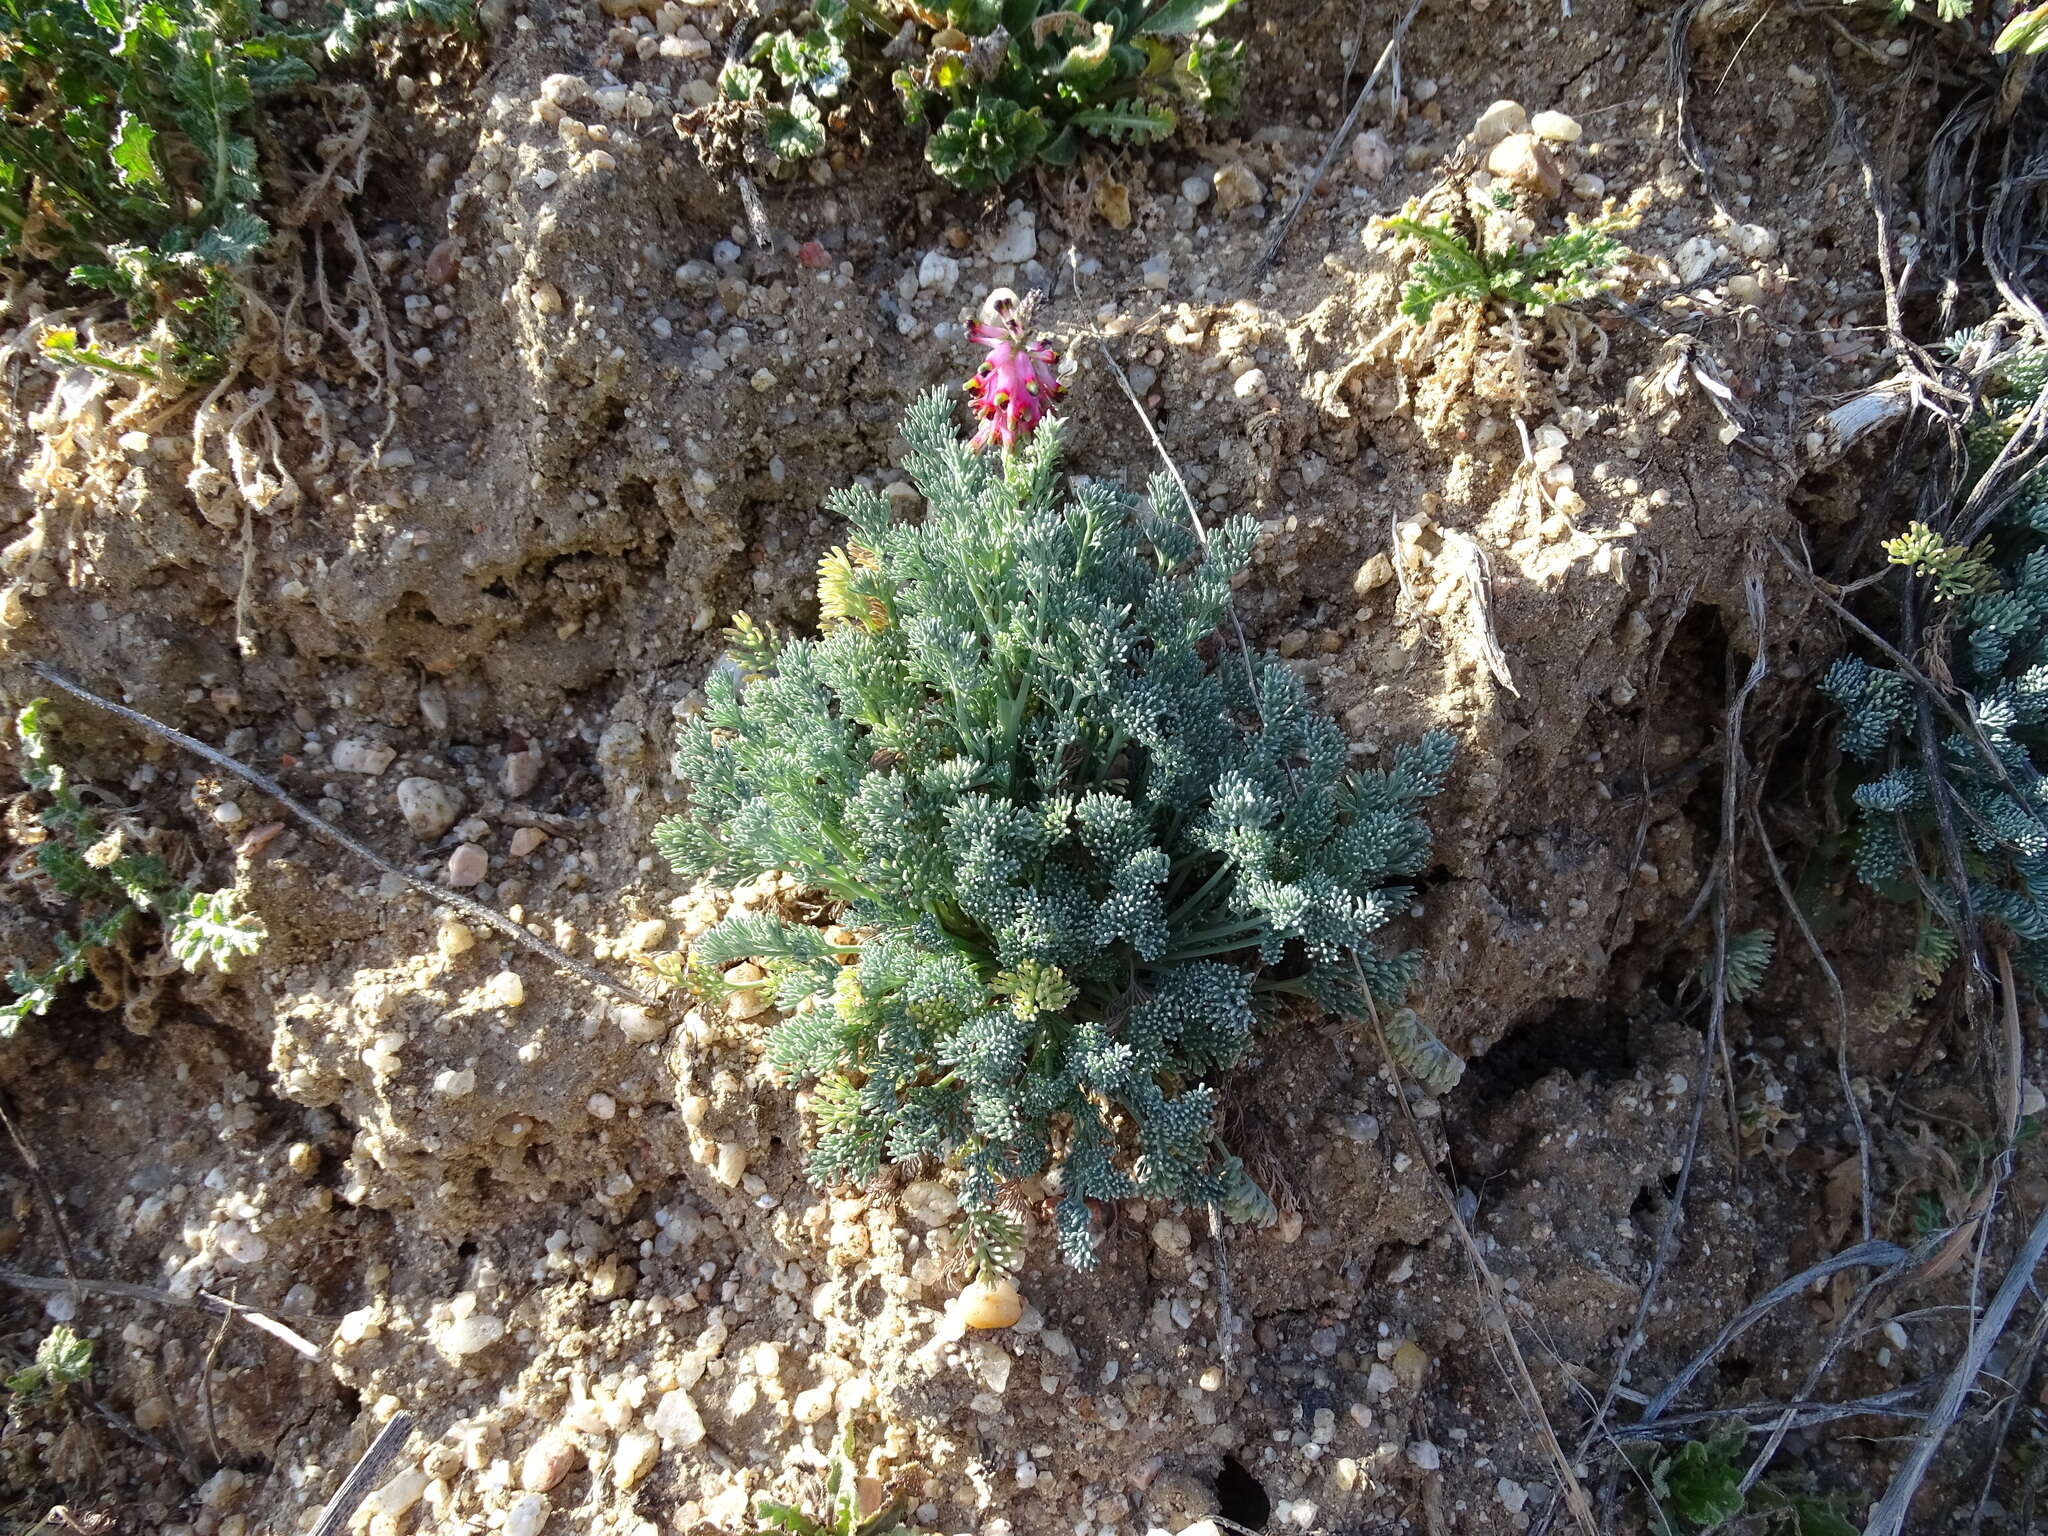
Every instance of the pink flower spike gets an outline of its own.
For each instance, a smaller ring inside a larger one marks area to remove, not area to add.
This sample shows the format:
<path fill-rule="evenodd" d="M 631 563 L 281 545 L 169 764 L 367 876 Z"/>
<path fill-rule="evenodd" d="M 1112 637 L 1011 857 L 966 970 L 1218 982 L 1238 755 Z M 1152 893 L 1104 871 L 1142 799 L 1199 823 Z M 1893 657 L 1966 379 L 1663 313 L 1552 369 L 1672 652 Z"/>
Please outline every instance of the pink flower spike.
<path fill-rule="evenodd" d="M 1008 450 L 1032 433 L 1064 391 L 1053 370 L 1059 356 L 1047 342 L 1029 339 L 1015 306 L 1006 299 L 998 302 L 993 322 L 977 323 L 970 328 L 970 339 L 988 349 L 988 356 L 966 386 L 971 409 L 981 422 L 969 445 L 976 451 L 996 443 Z"/>

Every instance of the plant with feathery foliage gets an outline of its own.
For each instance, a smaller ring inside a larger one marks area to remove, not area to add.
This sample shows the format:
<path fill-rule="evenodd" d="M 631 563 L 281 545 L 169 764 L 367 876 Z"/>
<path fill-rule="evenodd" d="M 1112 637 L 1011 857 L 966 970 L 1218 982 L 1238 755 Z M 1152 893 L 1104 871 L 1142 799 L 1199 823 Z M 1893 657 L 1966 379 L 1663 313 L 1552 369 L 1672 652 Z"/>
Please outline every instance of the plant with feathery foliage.
<path fill-rule="evenodd" d="M 56 961 L 36 972 L 17 965 L 6 978 L 13 1000 L 0 1005 L 0 1041 L 12 1036 L 25 1019 L 48 1012 L 64 987 L 87 976 L 98 953 L 118 943 L 138 914 L 151 914 L 161 923 L 165 948 L 184 970 L 227 969 L 235 957 L 253 953 L 266 935 L 257 918 L 237 910 L 238 898 L 232 889 L 208 892 L 175 883 L 162 857 L 141 847 L 121 828 L 108 829 L 91 810 L 52 751 L 40 698 L 20 711 L 15 735 L 29 789 L 47 799 L 47 806 L 21 839 L 32 852 L 14 871 L 16 878 L 33 878 L 79 909 L 78 931 L 58 935 Z"/>
<path fill-rule="evenodd" d="M 1344 736 L 1279 659 L 1213 647 L 1255 534 L 1249 519 L 1231 519 L 1201 542 L 1171 478 L 1154 477 L 1146 504 L 1097 480 L 1057 497 L 1060 422 L 1050 419 L 1014 449 L 978 454 L 957 439 L 944 393 L 916 402 L 904 426 L 909 468 L 927 503 L 921 524 L 893 522 L 883 496 L 852 488 L 832 498 L 851 535 L 820 569 L 821 635 L 779 643 L 753 681 L 714 675 L 707 709 L 682 729 L 675 765 L 692 805 L 657 828 L 657 844 L 681 876 L 739 879 L 785 870 L 843 905 L 856 945 L 754 912 L 735 915 L 697 940 L 696 959 L 715 969 L 749 957 L 766 967 L 787 1020 L 771 1036 L 770 1059 L 792 1078 L 815 1079 L 815 1178 L 865 1180 L 886 1164 L 938 1159 L 951 1169 L 983 1271 L 1013 1263 L 1021 1234 L 998 1202 L 1008 1186 L 1041 1176 L 1054 1193 L 1058 1247 L 1076 1267 L 1095 1262 L 1090 1203 L 1140 1195 L 1221 1208 L 1236 1219 L 1271 1219 L 1272 1205 L 1218 1135 L 1216 1076 L 1245 1058 L 1260 1013 L 1297 998 L 1355 1017 L 1405 992 L 1417 957 L 1378 953 L 1369 937 L 1406 904 L 1430 843 L 1416 804 L 1439 790 L 1452 750 L 1435 732 L 1380 771 L 1352 772 Z M 1437 1082 L 1455 1078 L 1455 1058 L 1404 1014 L 1405 1053 L 1430 1052 Z M 768 632 L 747 625 L 757 656 Z"/>
<path fill-rule="evenodd" d="M 1890 562 L 1925 581 L 1951 638 L 1945 663 L 1971 730 L 1950 730 L 1938 740 L 1940 784 L 1932 782 L 1914 739 L 1914 684 L 1898 670 L 1851 657 L 1834 664 L 1822 689 L 1844 712 L 1835 737 L 1845 755 L 1877 771 L 1853 791 L 1861 815 L 1854 863 L 1865 882 L 1904 898 L 1930 900 L 1935 921 L 1952 932 L 1957 925 L 1958 895 L 1941 849 L 1935 795 L 1946 795 L 1962 845 L 1971 908 L 2010 934 L 2015 956 L 2038 983 L 2048 979 L 2048 779 L 2041 770 L 2048 744 L 2048 471 L 2037 469 L 2017 486 L 1982 540 L 1965 547 L 1921 523 L 1886 545 Z M 2048 382 L 2048 349 L 2028 343 L 2000 360 L 1967 435 L 1970 459 L 1965 491 L 1991 468 Z M 1957 952 L 1954 943 L 1930 943 L 1924 934 L 1919 950 L 1924 965 Z"/>

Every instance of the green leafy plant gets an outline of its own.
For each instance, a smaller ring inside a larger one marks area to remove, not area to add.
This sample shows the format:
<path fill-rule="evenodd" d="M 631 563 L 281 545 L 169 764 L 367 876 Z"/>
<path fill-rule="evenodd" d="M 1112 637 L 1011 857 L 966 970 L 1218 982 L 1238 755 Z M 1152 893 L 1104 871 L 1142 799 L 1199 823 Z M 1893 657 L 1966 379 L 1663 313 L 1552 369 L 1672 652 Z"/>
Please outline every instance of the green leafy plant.
<path fill-rule="evenodd" d="M 1729 935 L 1723 960 L 1722 987 L 1724 999 L 1731 1003 L 1747 1002 L 1760 990 L 1774 957 L 1775 937 L 1769 930 L 1749 930 Z M 1702 978 L 1711 986 L 1714 966 L 1711 955 L 1702 968 Z"/>
<path fill-rule="evenodd" d="M 1925 909 L 1917 954 L 1923 986 L 1957 945 L 1926 939 L 1929 926 L 1954 934 L 1959 897 L 1941 839 L 1934 795 L 1947 796 L 1960 842 L 1971 907 L 2009 938 L 2015 959 L 2037 982 L 2048 976 L 2048 784 L 2041 767 L 2048 744 L 2048 473 L 2037 469 L 2017 486 L 1985 536 L 1965 551 L 1947 536 L 1919 524 L 1886 547 L 1891 561 L 1926 581 L 1942 607 L 1943 664 L 1955 687 L 1949 696 L 1970 722 L 1968 731 L 1941 724 L 1937 745 L 1940 785 L 1933 783 L 1914 736 L 1914 684 L 1900 671 L 1850 656 L 1834 665 L 1822 689 L 1843 712 L 1835 736 L 1843 754 L 1872 773 L 1852 791 L 1859 813 L 1854 863 L 1865 883 Z M 1999 361 L 1968 432 L 1969 468 L 1964 492 L 1986 472 L 2043 389 L 2048 349 L 2024 344 Z"/>
<path fill-rule="evenodd" d="M 1384 221 L 1389 230 L 1422 245 L 1402 291 L 1399 312 L 1418 323 L 1427 321 L 1441 301 L 1455 297 L 1481 306 L 1497 301 L 1532 308 L 1574 302 L 1606 287 L 1605 272 L 1626 252 L 1610 231 L 1620 226 L 1616 220 L 1605 218 L 1571 227 L 1525 250 L 1514 247 L 1490 250 L 1484 220 L 1470 237 L 1449 223 L 1394 216 Z M 1508 206 L 1504 192 L 1496 200 L 1500 207 Z"/>
<path fill-rule="evenodd" d="M 377 25 L 466 23 L 475 0 L 348 0 L 311 28 L 277 23 L 257 0 L 0 0 L 0 262 L 38 261 L 55 267 L 74 283 L 125 300 L 138 332 L 148 337 L 137 356 L 121 359 L 79 343 L 75 331 L 52 339 L 66 360 L 157 378 L 203 378 L 219 371 L 240 327 L 233 277 L 270 239 L 254 132 L 257 102 L 315 78 L 314 59 L 353 54 Z"/>
<path fill-rule="evenodd" d="M 1682 1443 L 1675 1450 L 1660 1452 L 1650 1461 L 1648 1489 L 1655 1536 L 1684 1536 L 1726 1527 L 1738 1520 L 1773 1536 L 1857 1536 L 1857 1528 L 1829 1500 L 1817 1497 L 1774 1474 L 1743 1490 L 1747 1435 L 1739 1425 L 1729 1425 L 1702 1439 Z"/>
<path fill-rule="evenodd" d="M 1278 658 L 1240 653 L 1218 635 L 1255 534 L 1249 519 L 1231 519 L 1201 543 L 1171 478 L 1154 477 L 1147 505 L 1099 480 L 1057 497 L 1060 422 L 1049 418 L 1021 447 L 975 454 L 956 436 L 946 395 L 920 399 L 904 423 L 909 469 L 928 506 L 920 524 L 895 523 L 878 492 L 846 489 L 831 500 L 851 537 L 821 565 L 822 636 L 783 642 L 756 682 L 715 673 L 706 710 L 682 730 L 675 764 L 692 806 L 656 829 L 657 845 L 684 878 L 789 872 L 843 906 L 855 945 L 756 912 L 735 915 L 696 942 L 706 965 L 758 961 L 788 1019 L 771 1038 L 770 1059 L 793 1078 L 815 1079 L 816 1179 L 869 1179 L 885 1164 L 937 1158 L 951 1169 L 984 1270 L 1000 1266 L 1004 1190 L 1034 1177 L 1052 1187 L 1058 1246 L 1076 1267 L 1094 1263 L 1091 1203 L 1144 1194 L 1269 1219 L 1273 1208 L 1219 1136 L 1215 1078 L 1249 1050 L 1256 1014 L 1297 999 L 1357 1017 L 1405 991 L 1417 957 L 1379 955 L 1367 938 L 1406 905 L 1430 843 L 1415 806 L 1438 791 L 1452 754 L 1448 736 L 1434 732 L 1382 771 L 1352 772 L 1345 737 Z M 1446 1051 L 1416 1025 L 1409 1045 Z"/>
<path fill-rule="evenodd" d="M 65 1390 L 86 1380 L 91 1372 L 92 1343 L 64 1325 L 58 1324 L 40 1341 L 33 1363 L 6 1377 L 3 1384 L 8 1392 L 23 1396 L 61 1395 Z"/>
<path fill-rule="evenodd" d="M 849 1430 L 842 1443 L 836 1447 L 826 1474 L 824 1489 L 826 1513 L 816 1518 L 796 1507 L 761 1498 L 756 1504 L 756 1517 L 762 1524 L 751 1536 L 918 1536 L 903 1520 L 901 1504 L 889 1504 L 863 1516 L 859 1483 L 855 1467 L 853 1434 Z"/>
<path fill-rule="evenodd" d="M 17 966 L 6 979 L 13 999 L 0 1006 L 0 1039 L 11 1037 L 25 1019 L 48 1012 L 63 988 L 88 974 L 95 953 L 116 944 L 138 914 L 149 914 L 161 923 L 165 947 L 185 970 L 227 969 L 236 957 L 253 953 L 266 934 L 255 916 L 239 912 L 233 890 L 206 892 L 176 883 L 159 855 L 129 844 L 138 841 L 120 829 L 108 829 L 90 809 L 51 749 L 43 712 L 47 701 L 35 700 L 19 713 L 15 733 L 29 789 L 47 798 L 49 804 L 38 816 L 32 869 L 50 888 L 79 907 L 78 930 L 58 935 L 56 962 L 36 972 Z"/>
<path fill-rule="evenodd" d="M 928 126 L 927 163 L 943 180 L 966 189 L 1002 184 L 1034 164 L 1070 165 L 1088 139 L 1123 144 L 1159 142 L 1186 120 L 1221 120 L 1233 115 L 1242 88 L 1243 45 L 1219 40 L 1208 30 L 1237 0 L 1134 0 L 1105 5 L 1096 0 L 955 0 L 936 11 L 905 0 L 815 0 L 796 26 L 760 35 L 743 63 L 729 64 L 719 78 L 723 109 L 748 113 L 769 156 L 788 163 L 821 153 L 828 122 L 844 116 L 859 91 L 879 85 L 885 73 L 905 121 Z"/>

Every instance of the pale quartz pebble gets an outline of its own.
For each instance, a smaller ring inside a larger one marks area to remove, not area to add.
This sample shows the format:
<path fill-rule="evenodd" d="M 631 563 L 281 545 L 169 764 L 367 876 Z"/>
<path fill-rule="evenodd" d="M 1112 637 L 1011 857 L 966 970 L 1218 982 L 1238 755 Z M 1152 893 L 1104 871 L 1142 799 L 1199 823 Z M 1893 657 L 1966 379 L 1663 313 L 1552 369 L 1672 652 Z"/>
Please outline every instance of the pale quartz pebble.
<path fill-rule="evenodd" d="M 715 1159 L 712 1170 L 714 1176 L 724 1187 L 733 1188 L 738 1186 L 745 1174 L 748 1158 L 746 1149 L 734 1142 L 717 1142 L 715 1146 Z"/>
<path fill-rule="evenodd" d="M 1583 136 L 1583 128 L 1577 120 L 1565 113 L 1553 110 L 1544 110 L 1536 113 L 1529 121 L 1529 128 L 1539 139 L 1561 143 L 1577 143 Z"/>
<path fill-rule="evenodd" d="M 706 1431 L 696 1406 L 687 1391 L 679 1388 L 664 1393 L 648 1421 L 648 1427 L 668 1450 L 689 1450 L 702 1443 L 706 1436 Z"/>
<path fill-rule="evenodd" d="M 1252 171 L 1241 163 L 1233 161 L 1217 169 L 1212 182 L 1214 199 L 1219 212 L 1227 214 L 1239 208 L 1257 203 L 1264 195 L 1263 185 Z"/>
<path fill-rule="evenodd" d="M 1554 155 L 1529 133 L 1515 133 L 1496 144 L 1488 154 L 1486 168 L 1494 175 L 1522 190 L 1543 198 L 1556 198 L 1562 190 L 1562 177 Z"/>
<path fill-rule="evenodd" d="M 1760 224 L 1737 224 L 1730 233 L 1731 240 L 1736 250 L 1746 257 L 1755 260 L 1763 260 L 1775 255 L 1779 244 L 1777 234 Z"/>
<path fill-rule="evenodd" d="M 239 1265 L 247 1265 L 259 1262 L 268 1254 L 268 1240 L 250 1231 L 242 1222 L 226 1221 L 215 1230 L 215 1248 L 222 1256 Z"/>
<path fill-rule="evenodd" d="M 417 1504 L 428 1488 L 430 1479 L 420 1467 L 414 1465 L 404 1468 L 368 1496 L 359 1507 L 356 1517 L 358 1521 L 382 1519 L 395 1523 Z"/>
<path fill-rule="evenodd" d="M 474 843 L 464 843 L 453 849 L 447 862 L 447 879 L 449 884 L 457 888 L 473 887 L 481 881 L 488 870 L 489 858 L 485 850 Z"/>
<path fill-rule="evenodd" d="M 433 1080 L 433 1087 L 436 1093 L 449 1098 L 465 1097 L 476 1088 L 476 1073 L 472 1068 L 447 1069 L 437 1072 Z"/>
<path fill-rule="evenodd" d="M 463 798 L 457 790 L 436 780 L 421 776 L 411 776 L 400 781 L 395 792 L 395 799 L 402 818 L 415 837 L 426 842 L 437 840 L 456 822 L 463 808 Z"/>
<path fill-rule="evenodd" d="M 636 1044 L 647 1043 L 661 1039 L 668 1032 L 666 1023 L 654 1015 L 644 1006 L 636 1004 L 621 1004 L 614 1008 L 612 1018 L 628 1041 Z"/>
<path fill-rule="evenodd" d="M 960 1295 L 956 1304 L 959 1321 L 968 1328 L 982 1331 L 1012 1327 L 1022 1315 L 1022 1300 L 1015 1282 L 1005 1276 L 996 1279 L 971 1283 Z"/>
<path fill-rule="evenodd" d="M 644 1480 L 653 1467 L 660 1453 L 660 1443 L 655 1435 L 635 1430 L 621 1435 L 612 1456 L 611 1473 L 614 1486 L 621 1491 L 631 1490 Z"/>
<path fill-rule="evenodd" d="M 918 1180 L 904 1187 L 900 1196 L 901 1207 L 913 1220 L 928 1228 L 943 1225 L 958 1213 L 958 1200 L 949 1188 L 937 1180 Z"/>
<path fill-rule="evenodd" d="M 616 1100 L 609 1094 L 597 1093 L 590 1096 L 586 1107 L 592 1116 L 603 1121 L 609 1121 L 615 1117 L 617 1110 Z"/>
<path fill-rule="evenodd" d="M 470 950 L 475 944 L 475 933 L 463 922 L 452 915 L 444 914 L 437 927 L 436 942 L 437 949 L 444 959 L 452 959 Z"/>
<path fill-rule="evenodd" d="M 1750 304 L 1758 303 L 1762 299 L 1764 291 L 1760 282 L 1755 278 L 1747 274 L 1737 274 L 1729 278 L 1726 286 L 1729 297 L 1737 303 Z"/>
<path fill-rule="evenodd" d="M 525 996 L 523 981 L 518 973 L 507 970 L 493 976 L 488 987 L 490 998 L 497 1005 L 515 1009 L 523 1004 Z"/>
<path fill-rule="evenodd" d="M 1373 555 L 1362 564 L 1354 576 L 1352 585 L 1355 593 L 1362 596 L 1377 590 L 1393 580 L 1394 574 L 1391 559 L 1382 551 Z"/>
<path fill-rule="evenodd" d="M 1496 1491 L 1497 1497 L 1509 1514 L 1519 1514 L 1528 1503 L 1529 1493 L 1525 1486 L 1511 1478 L 1503 1476 L 1497 1480 Z"/>
<path fill-rule="evenodd" d="M 1386 176 L 1392 164 L 1392 148 L 1378 129 L 1371 129 L 1357 135 L 1352 142 L 1351 155 L 1355 169 L 1367 182 L 1378 182 Z"/>
<path fill-rule="evenodd" d="M 2021 1094 L 2020 1113 L 2023 1118 L 2039 1114 L 2048 1107 L 2048 1098 L 2039 1087 L 2031 1082 L 2023 1083 Z"/>
<path fill-rule="evenodd" d="M 1510 135 L 1522 132 L 1529 126 L 1529 115 L 1520 104 L 1512 100 L 1502 99 L 1492 102 L 1476 119 L 1471 136 L 1478 145 L 1485 146 L 1496 144 Z"/>
<path fill-rule="evenodd" d="M 1419 1470 L 1434 1471 L 1441 1467 L 1441 1457 L 1439 1449 L 1434 1443 L 1426 1440 L 1409 1443 L 1406 1449 L 1406 1456 Z"/>
<path fill-rule="evenodd" d="M 498 1341 L 505 1334 L 505 1325 L 502 1319 L 489 1314 L 473 1313 L 467 1316 L 458 1318 L 448 1324 L 441 1336 L 442 1347 L 449 1353 L 459 1357 L 473 1354 Z"/>
<path fill-rule="evenodd" d="M 512 833 L 508 846 L 510 857 L 521 858 L 527 857 L 547 841 L 548 834 L 539 828 L 529 827 L 520 827 Z"/>
<path fill-rule="evenodd" d="M 1233 392 L 1239 400 L 1248 400 L 1256 397 L 1265 391 L 1267 384 L 1267 378 L 1262 369 L 1254 367 L 1238 375 L 1233 384 Z"/>
<path fill-rule="evenodd" d="M 544 1497 L 537 1493 L 526 1493 L 512 1504 L 506 1515 L 502 1528 L 503 1536 L 537 1536 L 547 1522 L 550 1511 Z"/>
<path fill-rule="evenodd" d="M 527 1492 L 545 1492 L 555 1487 L 581 1460 L 581 1451 L 576 1442 L 559 1431 L 551 1431 L 529 1447 L 521 1463 L 520 1488 Z"/>
<path fill-rule="evenodd" d="M 245 814 L 240 806 L 234 801 L 224 801 L 215 806 L 211 814 L 214 822 L 224 827 L 230 827 L 240 824 L 245 818 Z"/>
<path fill-rule="evenodd" d="M 649 918 L 635 923 L 628 929 L 625 938 L 627 953 L 647 953 L 658 947 L 667 935 L 668 923 L 662 918 Z"/>
<path fill-rule="evenodd" d="M 1171 1216 L 1163 1216 L 1151 1225 L 1150 1235 L 1155 1246 L 1163 1253 L 1170 1257 L 1183 1257 L 1189 1252 L 1192 1244 L 1192 1235 L 1187 1223 Z"/>
<path fill-rule="evenodd" d="M 737 1021 L 752 1018 L 771 1006 L 766 987 L 756 985 L 767 980 L 765 971 L 752 961 L 745 961 L 723 972 L 726 985 L 740 988 L 727 999 L 728 1016 Z"/>
<path fill-rule="evenodd" d="M 529 744 L 518 751 L 506 753 L 500 772 L 500 787 L 507 796 L 515 798 L 525 794 L 537 785 L 544 759 L 538 745 Z M 542 291 L 553 294 L 553 310 L 561 309 L 561 297 L 551 284 L 543 284 Z M 541 291 L 536 291 L 536 306 L 546 310 L 549 306 L 541 302 Z"/>
<path fill-rule="evenodd" d="M 590 88 L 586 80 L 576 74 L 556 73 L 545 77 L 540 85 L 540 98 L 557 106 L 565 107 L 579 104 L 589 96 Z"/>
<path fill-rule="evenodd" d="M 396 750 L 389 746 L 359 738 L 347 738 L 335 744 L 329 754 L 329 763 L 335 770 L 375 777 L 385 771 L 396 758 Z"/>
<path fill-rule="evenodd" d="M 818 1422 L 831 1413 L 834 1402 L 834 1390 L 831 1386 L 821 1385 L 798 1392 L 792 1402 L 792 1412 L 796 1421 L 801 1424 L 812 1424 Z"/>

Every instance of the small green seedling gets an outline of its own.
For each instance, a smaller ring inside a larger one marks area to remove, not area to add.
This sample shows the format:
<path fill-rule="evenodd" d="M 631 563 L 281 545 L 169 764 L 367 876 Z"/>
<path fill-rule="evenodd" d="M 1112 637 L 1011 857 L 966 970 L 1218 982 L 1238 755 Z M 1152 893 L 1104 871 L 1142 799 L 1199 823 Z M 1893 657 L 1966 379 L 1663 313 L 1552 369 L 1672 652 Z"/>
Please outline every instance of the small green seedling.
<path fill-rule="evenodd" d="M 9 1393 L 24 1397 L 61 1396 L 65 1390 L 86 1380 L 91 1371 L 92 1343 L 59 1323 L 40 1343 L 33 1363 L 8 1376 L 1 1383 Z"/>
<path fill-rule="evenodd" d="M 1497 302 L 1537 309 L 1587 298 L 1608 286 L 1605 271 L 1627 252 L 1611 233 L 1620 223 L 1610 217 L 1572 226 L 1525 251 L 1513 248 L 1490 251 L 1483 226 L 1469 238 L 1449 223 L 1394 216 L 1384 221 L 1388 229 L 1423 246 L 1403 287 L 1399 312 L 1418 323 L 1426 322 L 1445 298 L 1458 298 L 1479 306 Z M 1495 207 L 1506 208 L 1510 202 L 1505 193 L 1496 193 Z"/>
<path fill-rule="evenodd" d="M 235 957 L 253 953 L 266 935 L 255 916 L 239 912 L 234 890 L 206 892 L 174 882 L 164 861 L 153 852 L 131 850 L 124 831 L 105 827 L 86 805 L 64 766 L 53 757 L 43 711 L 48 701 L 38 699 L 19 712 L 15 729 L 26 782 L 49 802 L 38 818 L 42 839 L 35 845 L 34 868 L 57 893 L 78 905 L 78 931 L 57 936 L 58 960 L 37 972 L 17 966 L 6 979 L 13 1000 L 0 1005 L 0 1041 L 12 1036 L 26 1018 L 47 1013 L 64 987 L 86 976 L 95 953 L 116 944 L 133 919 L 145 913 L 160 921 L 166 948 L 185 970 L 227 969 Z"/>
<path fill-rule="evenodd" d="M 860 1487 L 853 1459 L 853 1440 L 850 1430 L 833 1455 L 825 1480 L 826 1512 L 822 1518 L 814 1517 L 795 1507 L 764 1499 L 756 1504 L 756 1518 L 763 1523 L 751 1536 L 918 1536 L 903 1520 L 901 1506 L 892 1503 L 864 1516 L 860 1511 Z"/>

